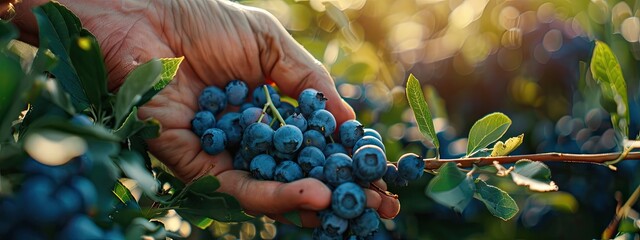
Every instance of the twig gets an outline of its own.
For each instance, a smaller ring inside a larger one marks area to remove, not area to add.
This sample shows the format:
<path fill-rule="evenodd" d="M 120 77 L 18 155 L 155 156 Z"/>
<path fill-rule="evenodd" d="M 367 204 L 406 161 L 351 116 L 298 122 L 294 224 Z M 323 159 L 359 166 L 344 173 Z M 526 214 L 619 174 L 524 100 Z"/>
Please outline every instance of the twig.
<path fill-rule="evenodd" d="M 622 207 L 618 209 L 614 218 L 602 234 L 602 239 L 611 239 L 617 231 L 617 228 L 619 223 L 622 218 L 627 216 L 629 211 L 630 210 L 632 205 L 634 205 L 640 196 L 640 185 L 639 185 L 632 194 L 627 201 Z"/>
<path fill-rule="evenodd" d="M 370 183 L 370 188 L 375 191 L 379 193 L 381 193 L 387 196 L 391 197 L 395 199 L 398 199 L 398 195 L 385 190 L 384 190 L 378 186 L 374 183 Z"/>
<path fill-rule="evenodd" d="M 603 165 L 607 165 L 607 163 L 618 159 L 622 153 L 584 154 L 577 154 L 557 153 L 553 152 L 551 153 L 546 153 L 522 155 L 491 157 L 477 157 L 458 159 L 437 159 L 433 158 L 425 159 L 425 170 L 433 170 L 437 169 L 442 165 L 448 162 L 454 162 L 460 167 L 484 166 L 493 165 L 493 162 L 496 161 L 501 164 L 514 163 L 518 161 L 518 160 L 527 159 L 534 161 L 549 162 L 562 162 L 587 163 Z M 620 160 L 640 160 L 640 152 L 630 152 Z"/>

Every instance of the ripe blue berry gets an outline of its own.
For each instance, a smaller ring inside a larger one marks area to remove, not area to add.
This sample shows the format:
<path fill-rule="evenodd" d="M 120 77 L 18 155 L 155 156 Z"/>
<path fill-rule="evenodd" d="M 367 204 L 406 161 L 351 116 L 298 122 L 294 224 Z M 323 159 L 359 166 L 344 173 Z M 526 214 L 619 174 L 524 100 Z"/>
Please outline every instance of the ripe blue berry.
<path fill-rule="evenodd" d="M 298 102 L 300 111 L 303 115 L 308 116 L 313 112 L 321 109 L 325 109 L 327 100 L 322 92 L 320 92 L 314 89 L 306 89 L 301 92 L 298 98 Z"/>
<path fill-rule="evenodd" d="M 240 124 L 240 120 L 241 114 L 234 112 L 230 112 L 223 115 L 217 122 L 216 127 L 224 131 L 227 138 L 228 146 L 231 147 L 238 146 L 238 145 L 242 139 L 243 128 Z"/>
<path fill-rule="evenodd" d="M 227 98 L 225 93 L 219 88 L 215 86 L 209 86 L 204 89 L 199 97 L 198 102 L 201 110 L 206 110 L 211 112 L 216 115 L 224 110 L 226 106 L 227 102 Z"/>
<path fill-rule="evenodd" d="M 325 138 L 323 134 L 315 130 L 308 130 L 303 133 L 303 146 L 312 146 L 316 147 L 321 150 L 324 150 L 327 144 Z"/>
<path fill-rule="evenodd" d="M 95 185 L 88 179 L 84 177 L 80 176 L 75 176 L 70 179 L 69 183 L 71 188 L 79 193 L 82 201 L 82 205 L 81 205 L 85 212 L 89 211 L 97 204 L 98 194 L 96 190 Z"/>
<path fill-rule="evenodd" d="M 292 125 L 298 127 L 302 132 L 306 131 L 307 127 L 307 120 L 302 115 L 297 113 L 294 113 L 285 119 L 285 123 L 288 125 Z"/>
<path fill-rule="evenodd" d="M 369 128 L 364 128 L 364 136 L 371 136 L 376 138 L 381 141 L 382 141 L 382 137 L 381 136 L 375 129 Z"/>
<path fill-rule="evenodd" d="M 241 153 L 242 152 L 239 152 L 235 154 L 233 160 L 233 168 L 237 170 L 240 170 L 249 171 L 250 160 L 253 158 L 248 158 L 249 160 L 246 159 Z"/>
<path fill-rule="evenodd" d="M 326 179 L 324 176 L 324 167 L 322 166 L 317 166 L 315 167 L 309 171 L 308 176 L 309 177 L 317 179 L 324 182 Z"/>
<path fill-rule="evenodd" d="M 336 127 L 336 121 L 333 115 L 329 111 L 322 109 L 314 111 L 310 114 L 307 123 L 309 129 L 315 130 L 321 132 L 325 137 L 329 137 L 335 131 Z"/>
<path fill-rule="evenodd" d="M 104 232 L 86 215 L 77 215 L 70 220 L 58 235 L 58 239 L 102 239 Z"/>
<path fill-rule="evenodd" d="M 344 147 L 344 146 L 338 143 L 331 143 L 327 144 L 323 151 L 323 152 L 326 158 L 333 154 L 338 153 L 348 154 L 347 150 Z"/>
<path fill-rule="evenodd" d="M 210 155 L 214 155 L 223 152 L 227 144 L 227 138 L 225 133 L 221 129 L 215 128 L 210 128 L 205 131 L 201 138 L 201 145 L 203 150 Z"/>
<path fill-rule="evenodd" d="M 378 213 L 374 209 L 370 208 L 366 208 L 362 214 L 354 219 L 350 220 L 350 228 L 353 234 L 359 237 L 365 237 L 370 236 L 377 231 L 380 222 Z"/>
<path fill-rule="evenodd" d="M 353 181 L 352 168 L 352 159 L 348 155 L 341 153 L 335 153 L 326 158 L 324 168 L 324 174 L 326 179 L 328 183 L 334 186 L 337 186 L 343 183 Z"/>
<path fill-rule="evenodd" d="M 302 170 L 298 164 L 292 161 L 282 161 L 281 163 L 276 166 L 274 179 L 277 181 L 286 183 L 295 181 L 304 177 Z"/>
<path fill-rule="evenodd" d="M 398 170 L 399 176 L 403 179 L 410 181 L 416 180 L 422 176 L 424 171 L 424 162 L 417 154 L 411 153 L 406 153 L 399 158 L 398 163 Z"/>
<path fill-rule="evenodd" d="M 212 112 L 208 111 L 200 111 L 195 114 L 195 115 L 191 122 L 192 126 L 192 131 L 198 136 L 202 136 L 206 130 L 210 128 L 214 128 L 216 125 L 216 121 L 215 117 Z"/>
<path fill-rule="evenodd" d="M 264 152 L 268 150 L 272 147 L 274 131 L 267 124 L 259 122 L 260 123 L 254 123 L 248 126 L 244 131 L 242 143 L 243 142 L 247 148 L 254 152 Z"/>
<path fill-rule="evenodd" d="M 287 102 L 281 102 L 280 106 L 277 109 L 281 116 L 285 119 L 289 117 L 291 115 L 295 113 L 295 107 L 291 104 Z"/>
<path fill-rule="evenodd" d="M 386 171 L 387 163 L 386 157 L 383 151 L 379 147 L 372 145 L 367 145 L 362 147 L 355 152 L 353 156 L 353 173 L 355 177 L 361 180 L 372 182 L 383 177 Z"/>
<path fill-rule="evenodd" d="M 305 173 L 307 173 L 317 166 L 324 166 L 326 160 L 324 155 L 321 150 L 313 146 L 307 146 L 301 150 L 298 156 L 298 162 L 301 167 Z"/>
<path fill-rule="evenodd" d="M 57 201 L 64 217 L 68 217 L 77 212 L 81 211 L 82 201 L 82 197 L 79 192 L 74 190 L 67 185 L 63 185 L 58 188 L 53 191 L 55 191 L 53 196 Z"/>
<path fill-rule="evenodd" d="M 242 112 L 240 119 L 240 124 L 243 128 L 243 129 L 253 123 L 258 122 L 258 121 L 263 113 L 262 109 L 255 107 L 250 107 Z M 271 120 L 271 117 L 265 113 L 265 115 L 262 119 L 261 122 L 266 124 L 270 124 Z"/>
<path fill-rule="evenodd" d="M 322 228 L 328 235 L 335 236 L 340 236 L 346 231 L 349 224 L 349 221 L 336 215 L 336 214 L 331 211 L 326 211 L 321 217 L 321 224 Z"/>
<path fill-rule="evenodd" d="M 226 85 L 225 89 L 225 93 L 227 97 L 228 103 L 231 105 L 238 106 L 242 105 L 246 98 L 248 94 L 248 87 L 246 83 L 244 81 L 240 80 L 233 80 Z"/>
<path fill-rule="evenodd" d="M 302 144 L 303 140 L 303 135 L 299 128 L 292 125 L 285 125 L 276 130 L 273 137 L 273 143 L 277 151 L 284 153 L 291 153 L 295 152 L 299 149 Z"/>
<path fill-rule="evenodd" d="M 383 179 L 387 184 L 395 184 L 399 176 L 398 170 L 396 166 L 394 164 L 390 163 L 388 163 L 386 169 Z"/>
<path fill-rule="evenodd" d="M 356 120 L 347 120 L 340 126 L 339 131 L 340 139 L 343 145 L 347 148 L 352 148 L 358 140 L 364 136 L 364 130 L 362 124 Z"/>
<path fill-rule="evenodd" d="M 255 178 L 261 180 L 273 180 L 276 166 L 276 162 L 274 158 L 269 155 L 265 154 L 260 154 L 253 158 L 251 161 L 249 168 L 250 171 Z"/>
<path fill-rule="evenodd" d="M 253 94 L 253 99 L 252 103 L 256 106 L 260 107 L 265 105 L 267 103 L 267 99 L 264 91 L 263 86 L 266 86 L 271 97 L 272 94 L 277 94 L 277 93 L 274 88 L 270 85 L 265 85 L 263 84 L 254 89 Z M 279 103 L 279 99 L 278 97 L 278 101 Z"/>
<path fill-rule="evenodd" d="M 384 144 L 381 141 L 374 137 L 369 136 L 365 136 L 356 142 L 352 149 L 353 152 L 357 151 L 360 147 L 367 145 L 374 145 L 380 147 L 383 151 L 387 152 L 386 151 Z"/>
<path fill-rule="evenodd" d="M 64 215 L 63 209 L 60 206 L 59 201 L 55 199 L 54 194 L 57 187 L 56 183 L 50 178 L 40 175 L 33 175 L 26 180 L 22 185 L 22 189 L 18 198 L 22 200 L 17 204 L 21 204 L 20 208 L 25 216 L 34 216 L 25 219 L 40 224 L 52 223 L 58 220 Z"/>
<path fill-rule="evenodd" d="M 339 216 L 346 219 L 352 219 L 362 214 L 366 206 L 366 197 L 364 192 L 361 187 L 356 184 L 352 182 L 347 182 L 340 185 L 334 190 L 332 194 L 331 207 L 334 213 Z"/>

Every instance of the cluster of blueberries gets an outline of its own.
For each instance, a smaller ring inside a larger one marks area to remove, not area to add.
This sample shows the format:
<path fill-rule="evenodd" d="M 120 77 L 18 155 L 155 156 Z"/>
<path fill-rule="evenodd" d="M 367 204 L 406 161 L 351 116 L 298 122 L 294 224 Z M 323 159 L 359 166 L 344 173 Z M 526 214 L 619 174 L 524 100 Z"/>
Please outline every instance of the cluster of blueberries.
<path fill-rule="evenodd" d="M 314 239 L 342 239 L 345 234 L 357 237 L 368 237 L 378 229 L 379 217 L 375 210 L 366 207 L 366 199 L 363 188 L 369 187 L 371 183 L 382 178 L 388 183 L 406 187 L 408 181 L 417 179 L 423 174 L 424 162 L 418 155 L 411 153 L 403 155 L 398 161 L 397 166 L 387 161 L 381 135 L 375 129 L 365 128 L 357 120 L 348 120 L 338 128 L 334 116 L 325 109 L 327 100 L 322 92 L 312 89 L 304 89 L 297 98 L 297 106 L 283 99 L 271 85 L 261 85 L 254 90 L 249 102 L 249 90 L 247 84 L 241 80 L 235 80 L 228 83 L 224 89 L 213 86 L 205 87 L 198 100 L 200 111 L 196 113 L 192 123 L 192 129 L 201 139 L 202 150 L 213 155 L 226 150 L 232 154 L 234 168 L 251 172 L 252 176 L 257 179 L 290 182 L 307 177 L 315 178 L 325 183 L 332 191 L 331 207 L 318 213 L 323 226 L 315 229 L 313 235 Z M 234 106 L 240 111 L 231 111 L 226 105 Z M 340 139 L 335 141 L 334 136 Z"/>
<path fill-rule="evenodd" d="M 117 228 L 109 230 L 104 230 L 95 223 L 90 215 L 96 212 L 98 197 L 96 188 L 92 181 L 87 178 L 93 166 L 93 160 L 86 155 L 81 155 L 62 165 L 52 166 L 44 164 L 30 157 L 25 160 L 22 166 L 22 170 L 25 174 L 25 178 L 19 190 L 10 196 L 0 197 L 0 239 L 49 239 L 53 238 L 58 239 L 124 239 L 121 230 Z M 81 116 L 89 121 L 87 117 Z"/>

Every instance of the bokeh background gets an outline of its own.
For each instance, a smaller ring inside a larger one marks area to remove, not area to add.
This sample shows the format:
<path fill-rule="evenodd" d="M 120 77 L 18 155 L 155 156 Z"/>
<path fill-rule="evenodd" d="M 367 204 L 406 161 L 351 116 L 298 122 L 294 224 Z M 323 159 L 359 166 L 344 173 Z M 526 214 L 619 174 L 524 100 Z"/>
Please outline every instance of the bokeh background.
<path fill-rule="evenodd" d="M 619 150 L 608 114 L 600 105 L 598 89 L 590 75 L 588 66 L 595 40 L 603 41 L 611 47 L 619 60 L 627 83 L 631 116 L 630 136 L 637 137 L 640 124 L 638 101 L 640 58 L 640 1 L 619 1 L 525 0 L 521 1 L 481 0 L 249 0 L 237 2 L 269 11 L 282 23 L 295 39 L 325 65 L 335 79 L 339 92 L 356 110 L 358 120 L 382 133 L 386 140 L 388 160 L 395 161 L 402 153 L 413 152 L 428 157 L 435 156 L 434 149 L 424 143 L 405 98 L 404 85 L 408 75 L 413 73 L 422 84 L 432 111 L 441 146 L 441 158 L 463 157 L 466 146 L 466 134 L 476 120 L 489 113 L 497 111 L 505 112 L 514 122 L 506 137 L 525 133 L 525 141 L 514 154 L 550 152 L 585 153 L 615 152 Z M 617 203 L 625 201 L 640 182 L 637 160 L 619 163 L 619 170 L 614 172 L 605 167 L 586 164 L 550 163 L 552 178 L 561 189 L 556 193 L 535 193 L 498 179 L 491 183 L 508 191 L 518 203 L 521 212 L 508 222 L 493 217 L 479 201 L 474 201 L 460 214 L 436 203 L 425 195 L 425 188 L 432 176 L 427 176 L 405 188 L 390 188 L 401 197 L 402 210 L 396 219 L 383 221 L 385 228 L 375 238 L 383 239 L 598 239 L 615 214 Z M 294 239 L 309 238 L 308 232 L 262 218 L 249 223 L 233 224 L 216 223 L 206 232 L 221 238 L 269 238 Z M 195 229 L 193 237 L 209 235 Z"/>

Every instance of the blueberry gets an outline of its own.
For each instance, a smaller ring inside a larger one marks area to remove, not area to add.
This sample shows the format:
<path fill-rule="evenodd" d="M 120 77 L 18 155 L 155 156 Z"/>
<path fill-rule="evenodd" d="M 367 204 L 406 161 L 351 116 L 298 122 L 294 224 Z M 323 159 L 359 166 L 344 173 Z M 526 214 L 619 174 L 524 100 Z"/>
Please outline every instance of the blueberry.
<path fill-rule="evenodd" d="M 323 134 L 315 130 L 308 130 L 303 133 L 303 146 L 314 146 L 321 150 L 324 150 L 327 144 L 325 138 Z"/>
<path fill-rule="evenodd" d="M 54 194 L 54 198 L 57 202 L 59 206 L 62 211 L 63 216 L 68 217 L 76 213 L 80 212 L 82 205 L 83 201 L 82 197 L 79 192 L 66 185 L 63 185 L 56 189 Z"/>
<path fill-rule="evenodd" d="M 374 137 L 369 136 L 365 136 L 356 142 L 352 149 L 352 152 L 354 152 L 358 150 L 361 147 L 365 145 L 374 145 L 380 147 L 383 151 L 387 152 L 386 151 L 384 144 L 381 141 Z"/>
<path fill-rule="evenodd" d="M 387 163 L 386 157 L 382 149 L 374 145 L 365 145 L 357 150 L 353 155 L 353 173 L 355 177 L 361 180 L 372 182 L 383 177 L 386 171 Z"/>
<path fill-rule="evenodd" d="M 2 197 L 0 200 L 0 236 L 5 236 L 10 230 L 14 228 L 16 223 L 20 221 L 22 213 L 18 207 L 18 203 L 14 197 Z"/>
<path fill-rule="evenodd" d="M 351 233 L 359 237 L 365 237 L 370 236 L 376 232 L 379 226 L 380 219 L 378 213 L 374 209 L 370 208 L 366 208 L 363 213 L 359 216 L 351 220 L 350 221 Z"/>
<path fill-rule="evenodd" d="M 336 127 L 336 121 L 333 115 L 329 111 L 322 109 L 313 112 L 309 115 L 307 123 L 309 129 L 315 130 L 321 132 L 325 137 L 329 137 L 335 131 Z"/>
<path fill-rule="evenodd" d="M 326 160 L 323 152 L 319 149 L 313 146 L 307 146 L 301 150 L 298 156 L 298 162 L 305 173 L 309 173 L 314 167 L 319 166 L 324 166 Z"/>
<path fill-rule="evenodd" d="M 295 126 L 301 130 L 302 132 L 306 131 L 307 127 L 307 121 L 302 114 L 294 113 L 293 114 L 286 118 L 285 121 L 286 124 Z"/>
<path fill-rule="evenodd" d="M 344 147 L 344 146 L 338 143 L 328 143 L 323 151 L 323 152 L 326 158 L 327 157 L 333 154 L 338 153 L 348 154 L 347 150 Z"/>
<path fill-rule="evenodd" d="M 270 97 L 272 101 L 272 103 L 276 108 L 280 106 L 281 102 L 280 97 L 280 95 L 276 93 L 272 93 L 271 95 L 270 93 Z"/>
<path fill-rule="evenodd" d="M 341 236 L 333 236 L 331 235 L 321 228 L 315 228 L 312 233 L 312 239 L 317 240 L 341 240 L 344 238 Z"/>
<path fill-rule="evenodd" d="M 292 125 L 285 125 L 276 130 L 273 136 L 273 143 L 277 151 L 285 153 L 292 153 L 298 150 L 302 144 L 303 140 L 303 135 L 299 128 Z"/>
<path fill-rule="evenodd" d="M 240 170 L 249 171 L 250 160 L 253 158 L 246 158 L 240 153 L 242 152 L 239 152 L 235 154 L 233 160 L 233 168 L 237 170 Z"/>
<path fill-rule="evenodd" d="M 337 186 L 343 183 L 353 181 L 352 171 L 352 159 L 348 155 L 341 153 L 335 153 L 326 158 L 324 169 L 324 174 L 326 179 L 328 183 L 332 185 Z"/>
<path fill-rule="evenodd" d="M 424 171 L 424 163 L 423 159 L 416 154 L 412 153 L 406 153 L 399 158 L 398 163 L 398 170 L 399 176 L 403 179 L 410 181 L 416 180 L 420 178 Z"/>
<path fill-rule="evenodd" d="M 274 174 L 276 166 L 276 162 L 272 156 L 265 154 L 260 154 L 253 158 L 251 161 L 249 168 L 250 171 L 255 178 L 261 180 L 274 180 Z"/>
<path fill-rule="evenodd" d="M 276 166 L 274 179 L 277 181 L 286 183 L 295 181 L 304 177 L 303 174 L 302 170 L 298 164 L 292 161 L 282 161 L 281 163 Z"/>
<path fill-rule="evenodd" d="M 264 90 L 263 86 L 266 86 L 268 90 L 269 95 L 272 96 L 272 94 L 277 94 L 277 93 L 274 88 L 270 85 L 260 85 L 254 89 L 253 94 L 253 102 L 252 100 L 253 105 L 260 107 L 265 105 L 267 103 L 267 99 Z M 278 101 L 279 103 L 279 99 L 278 97 Z"/>
<path fill-rule="evenodd" d="M 324 182 L 326 179 L 324 176 L 324 167 L 322 166 L 317 166 L 315 167 L 309 171 L 308 176 L 309 177 L 317 179 Z"/>
<path fill-rule="evenodd" d="M 7 239 L 13 239 L 20 240 L 24 239 L 33 240 L 45 240 L 51 238 L 46 236 L 42 233 L 43 232 L 37 230 L 30 226 L 26 225 L 22 225 L 15 228 L 17 229 L 12 230 L 11 236 Z"/>
<path fill-rule="evenodd" d="M 230 105 L 238 106 L 242 105 L 246 98 L 248 94 L 248 87 L 246 83 L 244 81 L 240 80 L 233 80 L 228 83 L 225 88 L 225 93 L 227 97 L 227 100 Z"/>
<path fill-rule="evenodd" d="M 327 100 L 322 92 L 320 92 L 314 89 L 304 89 L 300 94 L 298 98 L 298 102 L 300 111 L 303 115 L 308 116 L 313 112 L 321 109 L 325 109 Z"/>
<path fill-rule="evenodd" d="M 69 183 L 71 188 L 79 193 L 81 197 L 82 201 L 82 207 L 86 213 L 89 211 L 97 204 L 98 195 L 94 184 L 88 179 L 84 177 L 80 176 L 75 176 L 70 179 Z"/>
<path fill-rule="evenodd" d="M 382 141 L 382 138 L 380 134 L 375 129 L 369 128 L 364 128 L 364 136 L 371 136 L 376 138 L 381 141 Z"/>
<path fill-rule="evenodd" d="M 227 138 L 227 142 L 229 147 L 239 146 L 238 145 L 242 139 L 242 135 L 243 129 L 240 124 L 240 120 L 241 114 L 234 112 L 230 112 L 223 115 L 217 122 L 216 127 L 224 131 Z"/>
<path fill-rule="evenodd" d="M 285 119 L 289 117 L 291 115 L 295 113 L 295 107 L 291 104 L 287 102 L 282 101 L 279 107 L 277 107 L 278 111 L 283 118 Z"/>
<path fill-rule="evenodd" d="M 244 146 L 254 152 L 264 152 L 268 150 L 272 147 L 273 141 L 274 131 L 267 124 L 263 123 L 253 123 L 244 130 L 243 138 Z"/>
<path fill-rule="evenodd" d="M 247 109 L 253 107 L 258 107 L 252 104 L 254 103 L 248 102 L 246 102 L 242 104 L 240 108 L 239 112 L 242 112 Z"/>
<path fill-rule="evenodd" d="M 366 204 L 366 197 L 364 192 L 362 188 L 356 184 L 352 182 L 345 182 L 337 187 L 333 192 L 331 202 L 331 207 L 335 214 L 343 218 L 348 219 L 352 219 L 360 215 L 364 211 Z"/>
<path fill-rule="evenodd" d="M 72 218 L 61 231 L 58 236 L 59 239 L 102 239 L 104 234 L 101 228 L 98 227 L 88 216 L 84 215 L 77 215 Z"/>
<path fill-rule="evenodd" d="M 240 119 L 240 125 L 244 128 L 245 128 L 253 123 L 258 122 L 258 121 L 263 113 L 262 109 L 260 108 L 254 107 L 250 107 L 242 112 Z M 271 117 L 267 114 L 265 112 L 265 116 L 262 118 L 261 122 L 266 124 L 270 124 L 271 120 Z"/>
<path fill-rule="evenodd" d="M 226 107 L 227 102 L 227 98 L 224 92 L 219 88 L 215 86 L 209 86 L 204 89 L 198 99 L 199 107 L 200 105 L 200 110 L 206 110 L 211 112 L 215 115 L 223 111 Z"/>
<path fill-rule="evenodd" d="M 202 136 L 207 129 L 212 128 L 216 126 L 216 121 L 215 117 L 212 112 L 208 111 L 200 111 L 195 114 L 195 115 L 191 122 L 192 126 L 192 131 L 198 136 Z"/>
<path fill-rule="evenodd" d="M 386 169 L 383 179 L 387 184 L 395 184 L 399 176 L 398 170 L 396 166 L 394 164 L 390 163 L 388 163 Z"/>
<path fill-rule="evenodd" d="M 363 125 L 356 120 L 347 120 L 340 126 L 339 131 L 340 139 L 343 145 L 347 148 L 352 148 L 359 139 L 363 137 L 364 133 Z"/>
<path fill-rule="evenodd" d="M 277 160 L 283 161 L 284 160 L 295 160 L 298 153 L 298 151 L 290 153 L 285 153 L 274 149 L 270 152 L 273 157 Z"/>
<path fill-rule="evenodd" d="M 335 236 L 340 236 L 346 231 L 349 224 L 348 220 L 345 219 L 338 216 L 334 213 L 332 211 L 328 211 L 321 215 L 321 224 L 322 228 L 328 235 Z"/>
<path fill-rule="evenodd" d="M 60 206 L 59 201 L 56 200 L 54 195 L 57 185 L 52 179 L 41 175 L 32 175 L 24 182 L 23 182 L 19 197 L 21 200 L 19 203 L 22 210 L 21 214 L 32 217 L 25 218 L 35 223 L 43 224 L 52 223 L 59 220 L 64 214 L 63 210 Z"/>
<path fill-rule="evenodd" d="M 201 138 L 201 142 L 202 148 L 207 154 L 214 155 L 220 153 L 224 151 L 227 144 L 227 140 L 226 135 L 223 130 L 216 128 L 210 128 L 205 131 Z"/>
<path fill-rule="evenodd" d="M 72 161 L 62 165 L 56 166 L 50 166 L 42 163 L 30 157 L 24 160 L 23 166 L 22 166 L 24 173 L 32 175 L 41 174 L 45 176 L 50 177 L 56 184 L 60 184 L 65 181 L 69 179 L 69 177 L 78 173 L 78 166 Z"/>
<path fill-rule="evenodd" d="M 72 117 L 71 122 L 73 125 L 82 126 L 93 126 L 94 124 L 93 120 L 87 116 L 82 114 L 76 114 Z"/>

